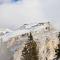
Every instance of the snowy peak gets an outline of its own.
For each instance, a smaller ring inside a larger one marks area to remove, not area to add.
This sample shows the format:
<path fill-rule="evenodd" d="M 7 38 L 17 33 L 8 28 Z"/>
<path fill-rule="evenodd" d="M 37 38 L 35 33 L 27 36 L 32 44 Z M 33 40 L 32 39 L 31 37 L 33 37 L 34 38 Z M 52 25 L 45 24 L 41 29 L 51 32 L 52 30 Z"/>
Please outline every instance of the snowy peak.
<path fill-rule="evenodd" d="M 50 22 L 46 22 L 40 23 L 41 22 L 37 23 L 25 24 L 19 27 L 17 30 L 19 29 L 20 30 L 28 30 L 32 31 L 39 30 L 43 30 L 41 29 L 48 31 L 46 30 L 52 29 L 50 30 L 54 30 L 54 29 L 51 23 Z"/>
<path fill-rule="evenodd" d="M 19 27 L 21 28 L 18 29 L 29 29 L 39 26 L 43 26 L 51 24 L 49 23 L 51 22 L 48 22 L 44 23 L 37 23 L 25 24 Z"/>
<path fill-rule="evenodd" d="M 14 31 L 10 31 L 8 28 L 7 31 L 5 31 L 5 33 L 2 37 L 3 41 L 8 41 L 10 38 L 15 37 L 19 35 L 25 34 L 30 32 L 34 32 L 34 33 L 39 32 L 43 33 L 52 31 L 50 32 L 52 32 L 56 31 L 53 26 L 51 26 L 50 22 L 47 22 L 43 23 L 36 23 L 32 24 L 34 23 L 29 24 L 25 24 L 18 29 Z M 6 32 L 9 32 L 9 33 L 6 34 Z"/>
<path fill-rule="evenodd" d="M 0 36 L 4 35 L 11 32 L 13 31 L 11 30 L 7 28 L 8 29 L 0 28 Z"/>

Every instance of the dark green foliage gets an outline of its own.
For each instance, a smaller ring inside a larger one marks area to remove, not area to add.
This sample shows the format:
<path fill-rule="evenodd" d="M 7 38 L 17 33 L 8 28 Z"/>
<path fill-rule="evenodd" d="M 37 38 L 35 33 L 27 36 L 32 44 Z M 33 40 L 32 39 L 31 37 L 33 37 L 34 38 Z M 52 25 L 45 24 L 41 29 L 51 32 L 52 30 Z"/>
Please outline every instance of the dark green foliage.
<path fill-rule="evenodd" d="M 33 40 L 33 37 L 30 31 L 30 36 L 28 36 L 28 40 L 30 41 Z"/>
<path fill-rule="evenodd" d="M 56 59 L 57 60 L 60 58 L 60 44 L 58 44 L 58 49 L 55 50 L 57 56 Z"/>
<path fill-rule="evenodd" d="M 60 57 L 60 31 L 58 36 L 59 40 L 58 49 L 55 50 L 57 58 L 56 56 L 55 60 L 58 60 Z"/>
<path fill-rule="evenodd" d="M 38 60 L 38 52 L 36 48 L 37 48 L 37 44 L 36 43 L 33 39 L 31 32 L 30 34 L 30 39 L 32 40 L 30 40 L 26 43 L 24 48 L 22 52 L 23 60 Z"/>

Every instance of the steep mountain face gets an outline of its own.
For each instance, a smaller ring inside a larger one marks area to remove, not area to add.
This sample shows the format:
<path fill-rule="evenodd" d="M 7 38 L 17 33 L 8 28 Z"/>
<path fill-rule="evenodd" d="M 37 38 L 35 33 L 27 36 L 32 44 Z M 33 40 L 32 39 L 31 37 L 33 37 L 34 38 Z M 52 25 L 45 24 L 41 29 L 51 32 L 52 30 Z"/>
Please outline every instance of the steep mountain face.
<path fill-rule="evenodd" d="M 6 43 L 8 48 L 10 48 L 10 49 L 13 53 L 14 60 L 22 60 L 23 56 L 22 58 L 22 51 L 26 43 L 27 43 L 30 32 L 32 33 L 33 39 L 36 43 L 37 45 L 37 49 L 39 53 L 38 54 L 39 60 L 52 60 L 56 58 L 56 54 L 55 49 L 59 48 L 58 47 L 59 42 L 58 35 L 58 31 L 56 31 L 56 29 L 48 22 L 44 23 L 40 23 L 34 24 L 26 24 L 20 27 L 19 30 L 14 31 L 13 33 L 7 34 L 3 36 L 2 35 L 3 42 L 5 42 Z"/>

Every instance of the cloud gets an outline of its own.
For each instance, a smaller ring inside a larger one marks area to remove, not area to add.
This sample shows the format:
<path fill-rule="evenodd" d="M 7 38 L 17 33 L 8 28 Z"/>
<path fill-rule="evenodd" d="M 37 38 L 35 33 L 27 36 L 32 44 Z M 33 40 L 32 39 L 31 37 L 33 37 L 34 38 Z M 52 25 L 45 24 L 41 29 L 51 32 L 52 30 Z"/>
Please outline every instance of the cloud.
<path fill-rule="evenodd" d="M 2 4 L 0 7 L 0 26 L 12 28 L 12 26 L 16 26 L 14 28 L 16 27 L 17 24 L 17 26 L 25 23 L 29 23 L 38 21 L 42 22 L 43 21 L 47 21 L 48 20 L 49 21 L 56 22 L 56 25 L 59 26 L 60 26 L 59 21 L 60 23 L 59 18 L 60 20 L 60 0 L 23 0 L 20 2 L 15 3 L 17 4 Z M 5 0 L 7 1 L 9 0 Z M 4 0 L 2 0 L 2 1 L 3 1 Z M 10 0 L 10 1 L 11 1 L 12 0 Z"/>
<path fill-rule="evenodd" d="M 23 1 L 21 0 L 0 0 L 0 4 L 10 3 L 14 3 L 15 1 L 15 3 L 19 1 Z"/>
<path fill-rule="evenodd" d="M 25 23 L 33 22 L 39 19 L 39 15 L 42 19 L 43 18 L 43 14 L 44 15 L 42 10 L 42 6 L 41 5 L 39 9 L 38 5 L 39 6 L 38 2 L 39 3 L 37 0 L 31 1 L 33 0 L 26 0 L 21 3 L 23 4 L 17 3 L 19 4 L 7 4 L 9 5 L 5 4 L 0 7 L 0 12 L 1 12 L 0 16 L 0 20 L 3 20 L 0 22 L 3 26 L 5 23 L 5 26 L 9 26 L 18 25 Z"/>

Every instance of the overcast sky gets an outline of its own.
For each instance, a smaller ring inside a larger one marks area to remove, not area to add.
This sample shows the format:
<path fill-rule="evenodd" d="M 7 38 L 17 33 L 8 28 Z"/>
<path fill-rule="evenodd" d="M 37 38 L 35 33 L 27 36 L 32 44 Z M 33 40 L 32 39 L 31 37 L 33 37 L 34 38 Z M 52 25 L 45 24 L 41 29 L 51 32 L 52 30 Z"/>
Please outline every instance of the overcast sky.
<path fill-rule="evenodd" d="M 47 21 L 51 21 L 54 25 L 55 24 L 58 29 L 59 29 L 60 23 L 60 0 L 19 0 L 21 1 L 15 0 L 0 0 L 0 27 L 7 28 L 9 28 L 14 29 L 18 27 L 22 24 L 27 23 L 32 23 L 38 21 L 42 22 L 43 20 L 43 22 Z"/>

